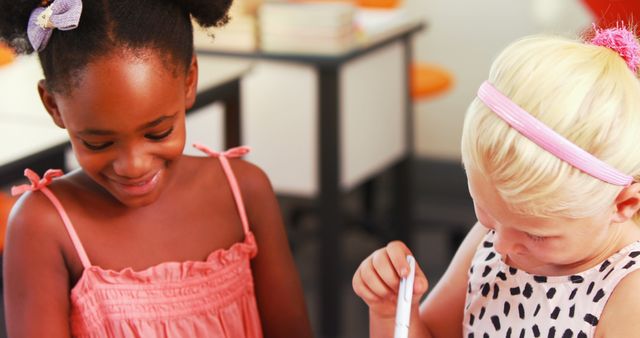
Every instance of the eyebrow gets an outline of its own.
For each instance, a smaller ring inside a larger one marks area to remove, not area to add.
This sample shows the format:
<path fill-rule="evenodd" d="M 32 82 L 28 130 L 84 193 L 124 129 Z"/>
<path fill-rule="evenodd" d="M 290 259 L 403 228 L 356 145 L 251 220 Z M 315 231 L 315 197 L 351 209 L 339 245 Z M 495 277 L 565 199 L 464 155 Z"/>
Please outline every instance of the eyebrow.
<path fill-rule="evenodd" d="M 173 119 L 177 116 L 177 112 L 171 115 L 164 115 L 156 119 L 149 122 L 145 123 L 135 130 L 139 131 L 147 129 L 152 128 L 160 124 L 166 120 Z M 109 130 L 89 128 L 78 132 L 79 135 L 90 135 L 105 136 L 112 135 L 116 134 L 116 132 Z"/>

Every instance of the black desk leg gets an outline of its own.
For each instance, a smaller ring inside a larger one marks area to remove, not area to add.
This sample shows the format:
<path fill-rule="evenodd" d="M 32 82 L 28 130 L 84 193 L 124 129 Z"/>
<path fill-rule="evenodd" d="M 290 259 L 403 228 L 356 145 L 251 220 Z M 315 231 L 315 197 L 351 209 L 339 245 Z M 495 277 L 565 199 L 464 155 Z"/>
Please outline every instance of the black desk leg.
<path fill-rule="evenodd" d="M 240 79 L 235 79 L 198 93 L 194 105 L 187 112 L 187 114 L 215 102 L 222 102 L 225 110 L 224 119 L 225 136 L 224 147 L 228 149 L 240 145 L 242 140 L 241 136 L 241 116 Z"/>
<path fill-rule="evenodd" d="M 342 253 L 341 236 L 343 216 L 341 211 L 339 179 L 340 175 L 339 168 L 340 151 L 339 143 L 339 84 L 337 67 L 318 67 L 319 85 L 319 117 L 319 125 L 320 185 L 319 201 L 320 237 L 319 276 L 321 284 L 319 297 L 322 337 L 337 337 L 340 330 L 341 308 L 340 300 L 341 296 Z"/>
<path fill-rule="evenodd" d="M 240 81 L 236 80 L 230 84 L 231 88 L 228 94 L 223 101 L 225 106 L 225 116 L 224 120 L 225 126 L 225 146 L 227 149 L 241 145 L 242 140 L 241 127 L 241 111 L 240 88 Z"/>
<path fill-rule="evenodd" d="M 411 204 L 414 200 L 414 196 L 412 196 L 411 182 L 412 172 L 412 165 L 411 156 L 407 156 L 396 164 L 393 169 L 393 198 L 392 225 L 395 230 L 394 234 L 396 238 L 404 242 L 414 252 L 412 245 L 413 219 L 412 215 L 413 209 Z"/>
<path fill-rule="evenodd" d="M 414 116 L 413 101 L 411 95 L 411 81 L 410 77 L 413 60 L 413 52 L 410 36 L 406 36 L 402 40 L 404 51 L 405 79 L 404 83 L 407 86 L 405 92 L 405 135 L 406 155 L 394 166 L 394 201 L 393 222 L 395 225 L 397 238 L 403 241 L 411 248 L 413 231 L 413 203 L 415 199 L 413 187 L 413 156 L 414 150 L 413 127 L 414 129 L 413 120 Z"/>

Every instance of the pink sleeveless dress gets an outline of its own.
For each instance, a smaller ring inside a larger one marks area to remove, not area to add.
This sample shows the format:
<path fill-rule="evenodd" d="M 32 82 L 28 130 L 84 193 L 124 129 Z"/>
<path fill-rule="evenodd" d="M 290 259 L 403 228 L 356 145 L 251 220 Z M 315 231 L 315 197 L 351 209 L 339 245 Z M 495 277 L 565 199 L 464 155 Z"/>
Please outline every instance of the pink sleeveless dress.
<path fill-rule="evenodd" d="M 46 186 L 56 177 L 63 174 L 58 170 L 49 170 L 41 180 L 35 173 L 27 169 L 25 174 L 33 184 L 13 188 L 13 193 L 18 194 L 28 190 L 34 191 L 39 190 L 47 196 L 56 208 L 62 219 L 84 267 L 83 274 L 70 293 L 70 326 L 73 337 L 230 337 L 234 338 L 249 337 L 262 337 L 262 330 L 254 290 L 250 261 L 257 253 L 257 245 L 249 226 L 238 184 L 226 157 L 237 157 L 249 152 L 247 147 L 234 148 L 224 153 L 217 153 L 196 144 L 200 150 L 219 159 L 230 185 L 243 226 L 245 237 L 243 241 L 233 244 L 230 248 L 215 250 L 203 261 L 165 262 L 137 272 L 128 267 L 120 271 L 106 270 L 91 264 L 69 218 L 59 201 Z"/>

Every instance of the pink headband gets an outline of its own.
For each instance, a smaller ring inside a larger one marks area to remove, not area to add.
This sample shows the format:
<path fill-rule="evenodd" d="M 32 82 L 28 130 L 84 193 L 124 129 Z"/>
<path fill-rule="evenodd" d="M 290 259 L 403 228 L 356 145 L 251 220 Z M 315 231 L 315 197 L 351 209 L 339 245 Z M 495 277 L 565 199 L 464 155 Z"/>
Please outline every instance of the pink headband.
<path fill-rule="evenodd" d="M 621 186 L 628 186 L 633 181 L 632 177 L 621 172 L 587 152 L 562 136 L 535 118 L 504 95 L 486 80 L 478 89 L 478 98 L 501 118 L 520 133 L 550 153 L 585 173 L 610 184 Z"/>

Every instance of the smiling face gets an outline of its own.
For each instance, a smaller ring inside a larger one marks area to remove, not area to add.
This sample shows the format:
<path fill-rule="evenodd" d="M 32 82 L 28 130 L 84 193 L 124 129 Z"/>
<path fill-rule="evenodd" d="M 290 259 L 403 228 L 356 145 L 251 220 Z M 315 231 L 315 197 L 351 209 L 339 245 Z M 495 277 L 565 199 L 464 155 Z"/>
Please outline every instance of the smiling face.
<path fill-rule="evenodd" d="M 69 93 L 47 93 L 41 85 L 41 97 L 57 125 L 67 129 L 77 159 L 86 174 L 124 205 L 134 207 L 148 205 L 155 201 L 166 186 L 172 175 L 175 161 L 181 157 L 185 141 L 185 111 L 193 104 L 197 79 L 197 66 L 194 59 L 188 74 L 181 69 L 176 71 L 168 68 L 166 63 L 151 52 L 145 53 L 133 53 L 111 54 L 99 58 L 90 63 L 82 70 L 80 80 Z"/>
<path fill-rule="evenodd" d="M 611 221 L 613 210 L 588 218 L 575 219 L 563 218 L 546 218 L 522 215 L 512 212 L 489 179 L 473 168 L 467 168 L 468 183 L 478 221 L 486 227 L 495 230 L 495 248 L 505 262 L 533 274 L 552 275 L 562 275 L 581 271 L 602 261 L 619 248 L 618 242 L 624 242 L 623 227 Z"/>

